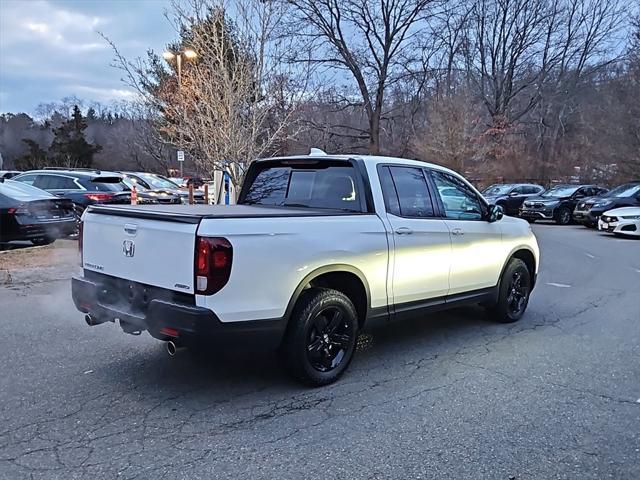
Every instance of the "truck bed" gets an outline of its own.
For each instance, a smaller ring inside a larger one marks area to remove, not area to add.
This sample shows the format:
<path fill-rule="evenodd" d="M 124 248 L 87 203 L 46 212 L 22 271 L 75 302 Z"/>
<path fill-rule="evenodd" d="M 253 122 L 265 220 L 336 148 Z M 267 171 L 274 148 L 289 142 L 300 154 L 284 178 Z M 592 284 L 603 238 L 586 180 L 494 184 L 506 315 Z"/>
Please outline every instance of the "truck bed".
<path fill-rule="evenodd" d="M 253 218 L 276 217 L 298 217 L 352 215 L 359 212 L 342 211 L 333 209 L 328 209 L 304 207 L 277 207 L 257 205 L 121 205 L 103 205 L 89 206 L 89 213 L 104 214 L 137 218 L 143 218 L 190 223 L 196 223 L 205 218 Z"/>

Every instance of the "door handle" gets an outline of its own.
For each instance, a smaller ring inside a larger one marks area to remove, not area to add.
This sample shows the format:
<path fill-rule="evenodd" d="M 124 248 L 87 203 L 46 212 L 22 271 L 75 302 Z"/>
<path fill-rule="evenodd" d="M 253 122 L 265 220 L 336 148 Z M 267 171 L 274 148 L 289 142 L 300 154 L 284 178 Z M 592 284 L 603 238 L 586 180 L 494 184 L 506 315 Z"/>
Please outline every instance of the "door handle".
<path fill-rule="evenodd" d="M 451 234 L 457 236 L 459 236 L 464 235 L 464 231 L 460 228 L 455 228 L 451 230 Z"/>
<path fill-rule="evenodd" d="M 395 232 L 396 234 L 401 235 L 408 235 L 413 233 L 413 230 L 407 227 L 400 227 L 395 230 Z"/>

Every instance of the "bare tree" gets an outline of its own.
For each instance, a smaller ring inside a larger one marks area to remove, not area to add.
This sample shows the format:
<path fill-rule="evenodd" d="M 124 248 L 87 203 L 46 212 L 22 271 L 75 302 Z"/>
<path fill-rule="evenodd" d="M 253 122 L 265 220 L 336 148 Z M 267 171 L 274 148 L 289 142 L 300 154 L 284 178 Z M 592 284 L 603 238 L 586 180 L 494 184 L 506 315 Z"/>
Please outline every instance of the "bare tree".
<path fill-rule="evenodd" d="M 415 59 L 415 52 L 420 50 L 422 33 L 428 21 L 434 14 L 434 7 L 441 2 L 433 0 L 285 0 L 292 8 L 292 34 L 296 34 L 301 41 L 301 48 L 296 51 L 302 54 L 301 60 L 324 66 L 342 72 L 347 72 L 356 85 L 359 96 L 344 99 L 345 107 L 360 106 L 364 109 L 368 122 L 368 127 L 364 132 L 368 138 L 368 151 L 375 155 L 381 151 L 380 141 L 381 123 L 385 106 L 385 95 L 390 87 L 405 76 L 410 65 Z"/>
<path fill-rule="evenodd" d="M 294 112 L 306 91 L 305 79 L 310 76 L 298 66 L 293 66 L 281 61 L 284 52 L 291 48 L 286 39 L 276 33 L 283 16 L 282 3 L 256 0 L 237 0 L 228 6 L 224 0 L 187 0 L 172 2 L 172 20 L 181 36 L 180 42 L 172 47 L 192 49 L 198 57 L 184 65 L 179 79 L 175 67 L 168 70 L 158 56 L 150 54 L 146 60 L 127 61 L 109 39 L 116 55 L 116 65 L 125 72 L 125 82 L 137 90 L 157 121 L 155 127 L 165 141 L 188 152 L 200 170 L 210 174 L 214 170 L 227 170 L 236 186 L 240 183 L 248 165 L 253 159 L 269 155 L 280 150 L 287 137 L 295 136 L 297 130 L 292 124 Z"/>

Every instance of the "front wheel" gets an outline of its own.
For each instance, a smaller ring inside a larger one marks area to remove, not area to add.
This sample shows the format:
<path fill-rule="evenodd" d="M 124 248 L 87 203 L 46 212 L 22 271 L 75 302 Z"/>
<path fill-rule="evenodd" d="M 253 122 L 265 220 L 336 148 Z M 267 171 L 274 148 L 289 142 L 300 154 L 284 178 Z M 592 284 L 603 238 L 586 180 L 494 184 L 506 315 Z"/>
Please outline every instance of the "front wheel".
<path fill-rule="evenodd" d="M 525 262 L 517 258 L 512 258 L 507 265 L 500 281 L 498 299 L 497 303 L 488 309 L 491 318 L 496 321 L 503 323 L 510 323 L 519 320 L 523 315 L 527 307 L 532 286 L 530 272 Z"/>
<path fill-rule="evenodd" d="M 571 221 L 571 212 L 568 208 L 564 207 L 562 207 L 556 212 L 555 219 L 556 223 L 560 225 L 568 225 Z"/>
<path fill-rule="evenodd" d="M 346 295 L 333 289 L 312 288 L 305 291 L 298 301 L 294 309 L 282 347 L 282 355 L 286 365 L 293 377 L 305 384 L 313 386 L 321 386 L 334 382 L 344 373 L 351 361 L 355 352 L 358 327 L 358 319 L 354 305 Z"/>

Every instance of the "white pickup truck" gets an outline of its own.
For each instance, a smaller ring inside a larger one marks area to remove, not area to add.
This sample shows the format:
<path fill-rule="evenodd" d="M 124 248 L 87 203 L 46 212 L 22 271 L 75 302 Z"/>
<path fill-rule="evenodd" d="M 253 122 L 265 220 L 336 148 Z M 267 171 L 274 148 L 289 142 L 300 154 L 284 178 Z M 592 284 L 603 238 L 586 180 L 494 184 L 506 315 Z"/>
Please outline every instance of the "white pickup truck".
<path fill-rule="evenodd" d="M 315 154 L 304 156 L 264 159 L 251 163 L 237 205 L 90 206 L 84 214 L 80 245 L 84 276 L 72 279 L 73 300 L 89 325 L 117 321 L 124 331 L 135 335 L 147 330 L 153 337 L 167 342 L 169 353 L 181 346 L 215 348 L 244 346 L 277 348 L 294 376 L 309 385 L 323 385 L 336 380 L 346 370 L 354 354 L 358 331 L 375 322 L 467 303 L 483 303 L 496 321 L 511 322 L 522 318 L 537 277 L 539 253 L 537 242 L 527 221 L 503 216 L 501 208 L 487 204 L 482 195 L 457 173 L 436 165 L 401 158 Z"/>

